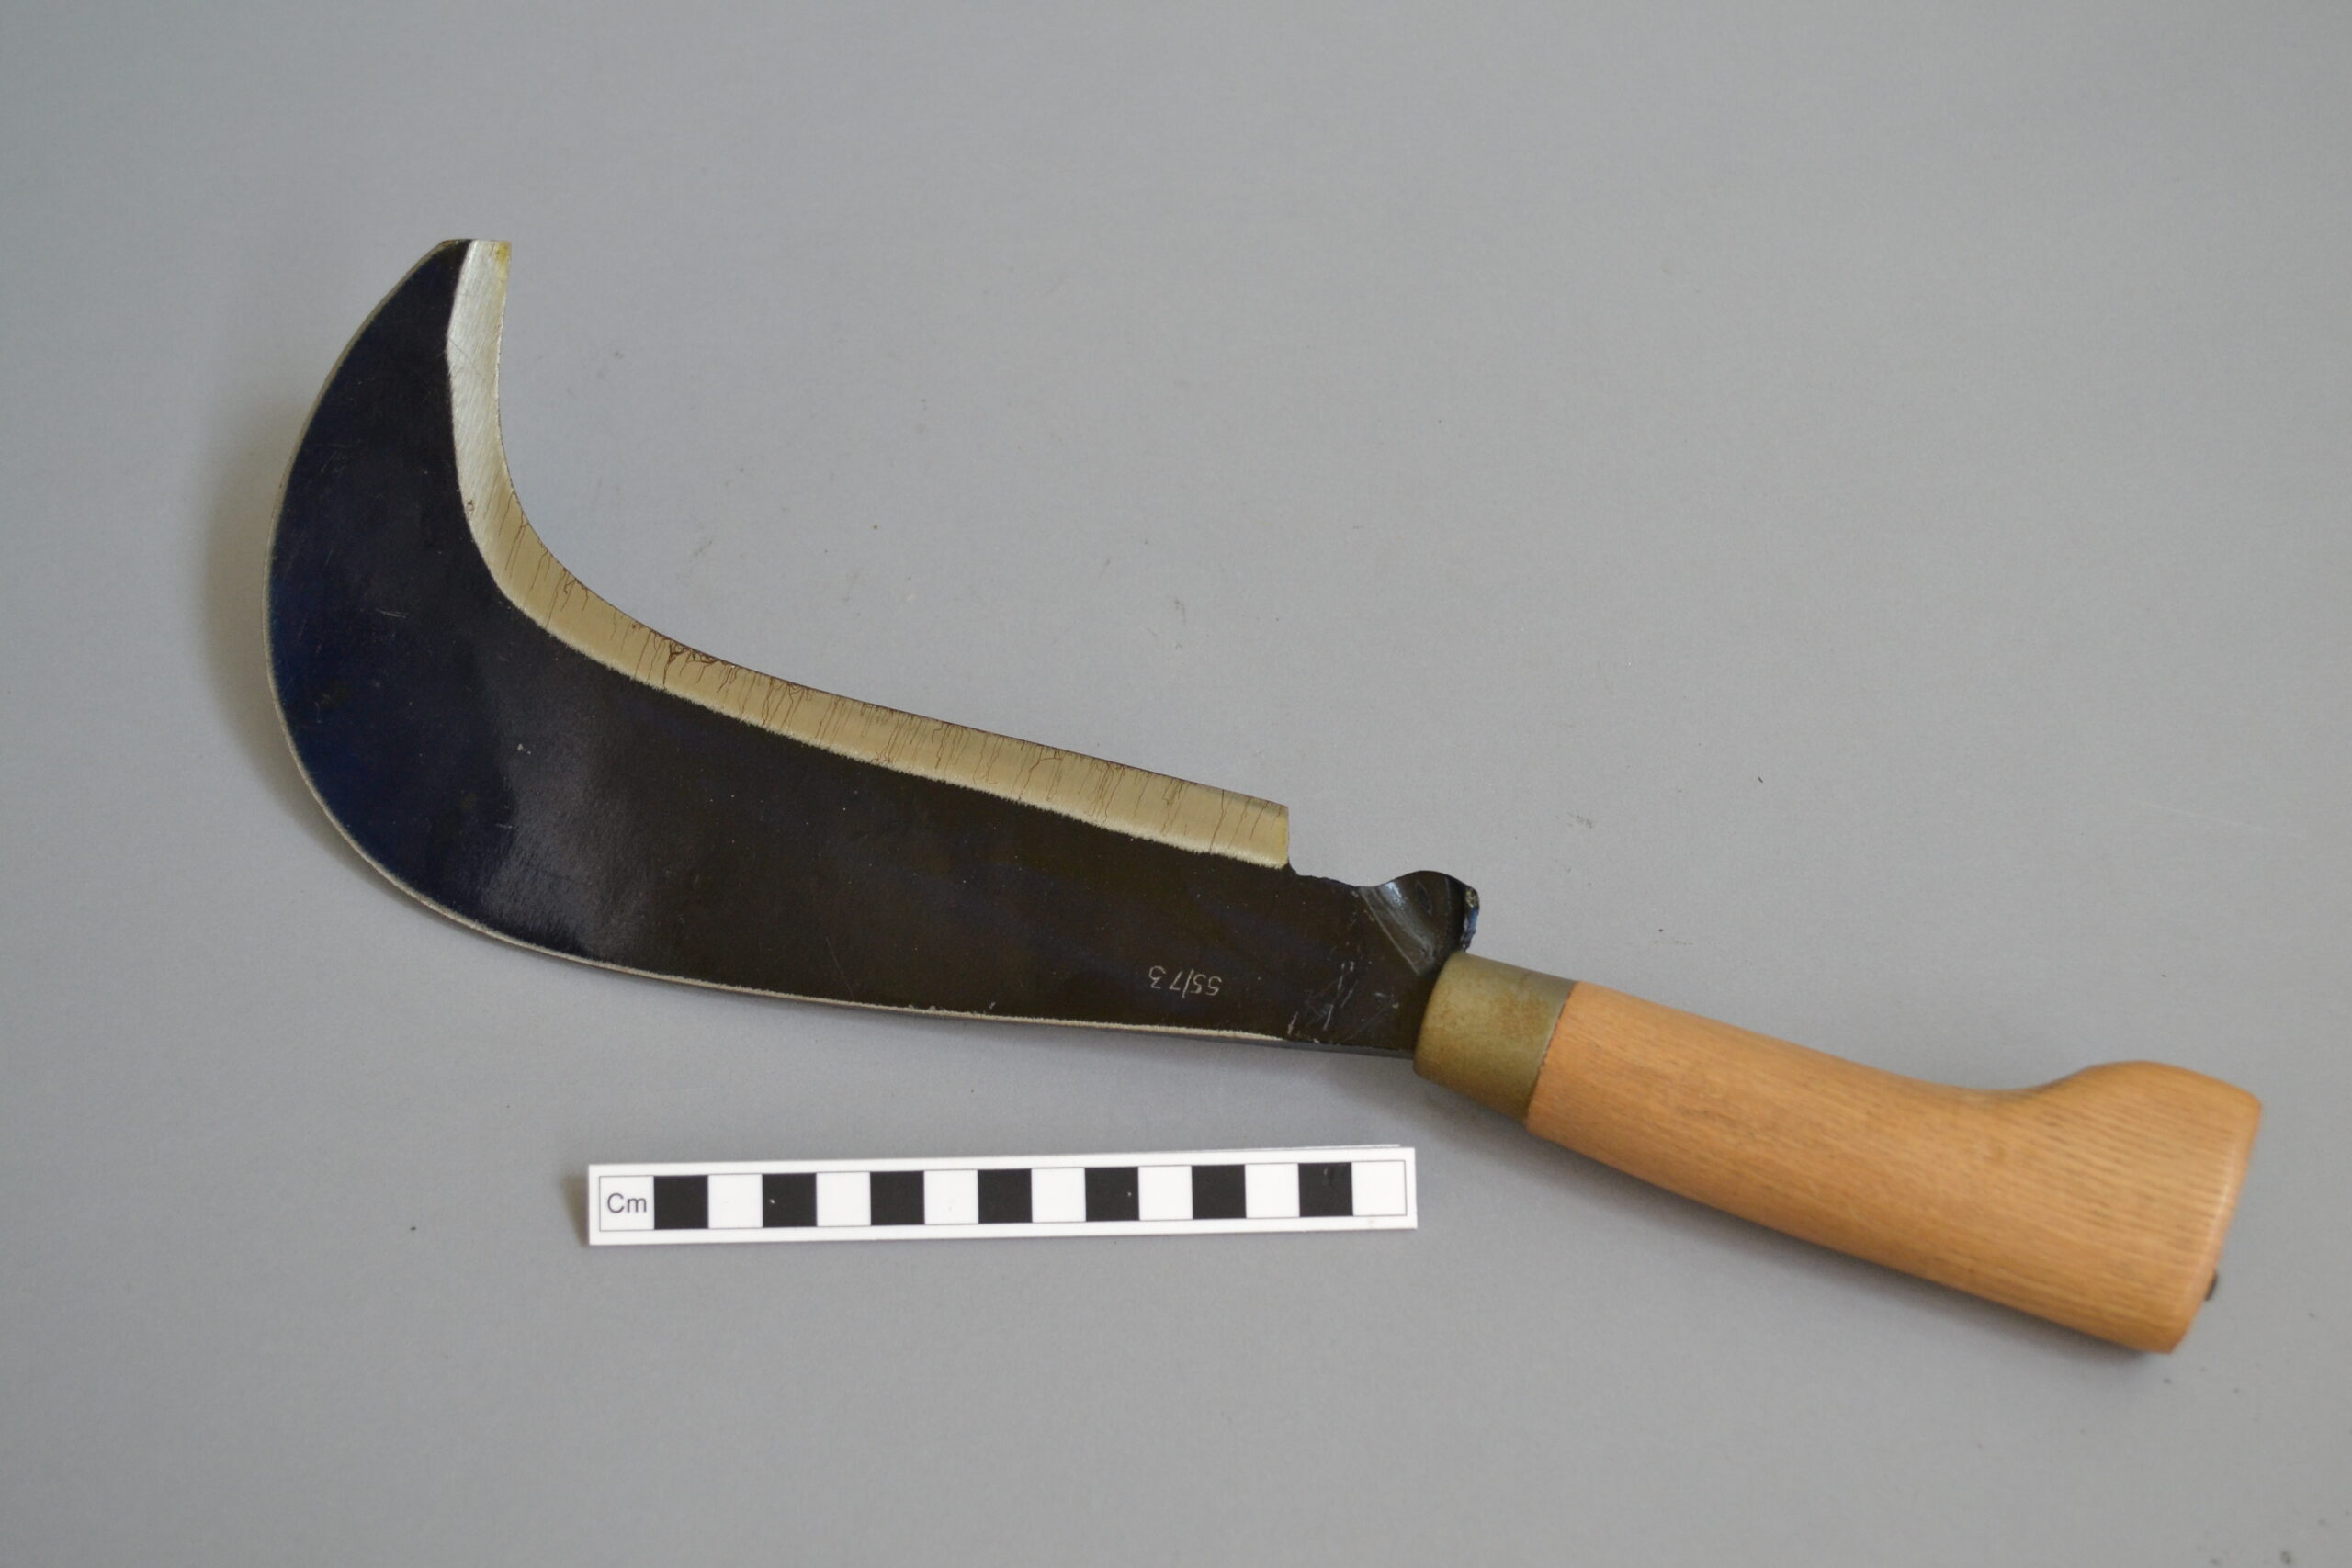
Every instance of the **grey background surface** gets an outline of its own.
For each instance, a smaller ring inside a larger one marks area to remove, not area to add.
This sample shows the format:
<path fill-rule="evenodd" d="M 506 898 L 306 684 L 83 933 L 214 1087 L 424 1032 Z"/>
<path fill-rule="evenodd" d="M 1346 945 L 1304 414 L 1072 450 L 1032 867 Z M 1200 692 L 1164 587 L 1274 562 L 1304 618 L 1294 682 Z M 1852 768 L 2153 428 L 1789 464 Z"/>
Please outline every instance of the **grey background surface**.
<path fill-rule="evenodd" d="M 0 19 L 0 1558 L 13 1563 L 2352 1563 L 2352 15 L 2335 5 L 1384 8 L 11 6 Z M 1483 890 L 1482 953 L 1596 979 L 1911 1073 L 2007 1087 L 2122 1055 L 2178 1060 L 2247 1085 L 2269 1110 L 2219 1296 L 2178 1356 L 2143 1359 L 1750 1229 L 1584 1164 L 1392 1066 L 1219 1043 L 927 1021 L 700 993 L 534 958 L 429 916 L 358 864 L 308 799 L 278 737 L 260 658 L 261 574 L 277 483 L 310 401 L 348 333 L 429 243 L 459 233 L 515 242 L 503 414 L 518 490 L 559 557 L 640 619 L 753 668 L 1287 801 L 1300 866 L 1363 882 L 1437 865 Z M 590 1253 L 576 1184 L 590 1160 L 1080 1151 L 1365 1140 L 1419 1145 L 1424 1228 L 1396 1235 Z"/>

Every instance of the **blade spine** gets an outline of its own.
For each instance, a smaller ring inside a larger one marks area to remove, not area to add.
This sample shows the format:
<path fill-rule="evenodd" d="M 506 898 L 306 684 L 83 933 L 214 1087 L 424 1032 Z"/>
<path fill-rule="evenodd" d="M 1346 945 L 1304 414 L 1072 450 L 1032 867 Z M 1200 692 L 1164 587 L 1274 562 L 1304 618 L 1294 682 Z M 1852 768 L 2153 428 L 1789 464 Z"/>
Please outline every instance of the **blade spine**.
<path fill-rule="evenodd" d="M 677 972 L 642 968 L 563 951 L 534 942 L 463 913 L 421 891 L 372 856 L 346 829 L 312 786 L 312 795 L 346 844 L 388 884 L 420 905 L 462 927 L 517 949 L 564 962 L 622 975 L 729 994 L 912 1016 L 1190 1037 L 1216 1039 L 1348 1055 L 1393 1057 L 1405 1054 L 1391 1046 L 1357 1046 L 1242 1031 L 1187 1028 L 1181 1025 L 907 1006 L 732 984 Z"/>
<path fill-rule="evenodd" d="M 564 569 L 528 523 L 507 470 L 498 413 L 498 364 L 508 248 L 504 242 L 472 241 L 462 264 L 445 350 L 460 491 L 476 547 L 502 592 L 536 624 L 576 651 L 649 686 L 738 720 L 872 765 L 976 790 L 1132 836 L 1277 869 L 1288 866 L 1287 809 L 1276 802 L 1073 751 L 827 693 L 705 654 L 631 617 Z M 1145 807 L 1156 793 L 1163 803 L 1157 813 Z"/>

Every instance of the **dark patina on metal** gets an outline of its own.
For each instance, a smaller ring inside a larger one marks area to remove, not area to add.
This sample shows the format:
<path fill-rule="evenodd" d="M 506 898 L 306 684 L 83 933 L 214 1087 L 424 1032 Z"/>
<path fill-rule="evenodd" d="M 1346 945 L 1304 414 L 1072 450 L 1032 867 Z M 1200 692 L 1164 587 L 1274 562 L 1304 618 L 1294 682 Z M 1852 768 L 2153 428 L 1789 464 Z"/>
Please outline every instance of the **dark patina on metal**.
<path fill-rule="evenodd" d="M 1236 1035 L 1327 1048 L 1409 1055 L 1439 968 L 1469 940 L 1476 895 L 1453 877 L 1423 871 L 1367 889 L 1131 835 L 965 787 L 844 757 L 699 705 L 587 657 L 547 632 L 503 593 L 480 555 L 459 493 L 446 343 L 464 246 L 433 254 L 390 296 L 351 345 L 321 399 L 292 466 L 273 548 L 269 612 L 272 675 L 289 737 L 311 788 L 352 843 L 397 885 L 458 919 L 549 953 L 668 978 L 798 998 L 1001 1018 Z"/>

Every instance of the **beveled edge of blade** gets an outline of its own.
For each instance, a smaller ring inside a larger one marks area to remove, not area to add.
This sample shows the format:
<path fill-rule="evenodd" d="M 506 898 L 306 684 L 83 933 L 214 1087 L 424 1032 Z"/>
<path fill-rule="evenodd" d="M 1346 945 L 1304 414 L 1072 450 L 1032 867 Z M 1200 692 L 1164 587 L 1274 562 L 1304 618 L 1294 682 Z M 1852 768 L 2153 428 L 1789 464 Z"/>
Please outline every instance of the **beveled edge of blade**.
<path fill-rule="evenodd" d="M 554 558 L 525 516 L 506 467 L 498 413 L 498 359 L 509 250 L 505 242 L 468 241 L 447 342 L 458 474 L 475 543 L 503 592 L 544 629 L 576 650 L 638 681 L 757 727 L 865 762 L 976 790 L 1130 835 L 1275 868 L 1288 865 L 1287 808 L 1276 803 L 1073 752 L 846 698 L 729 663 L 653 631 L 589 589 Z"/>

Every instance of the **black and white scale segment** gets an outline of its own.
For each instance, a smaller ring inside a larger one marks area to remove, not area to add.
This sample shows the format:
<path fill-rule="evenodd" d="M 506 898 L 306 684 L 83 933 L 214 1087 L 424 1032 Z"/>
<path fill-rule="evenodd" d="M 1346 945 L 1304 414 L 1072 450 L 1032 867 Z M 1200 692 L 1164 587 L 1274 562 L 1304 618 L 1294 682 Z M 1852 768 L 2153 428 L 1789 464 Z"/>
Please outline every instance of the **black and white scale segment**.
<path fill-rule="evenodd" d="M 898 1159 L 594 1166 L 589 1170 L 590 1240 L 594 1245 L 1086 1235 L 1159 1235 L 1205 1233 L 1411 1229 L 1417 1225 L 1414 1150 L 1403 1145 L 957 1159 Z"/>

